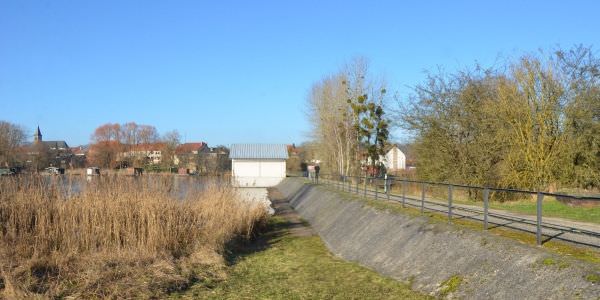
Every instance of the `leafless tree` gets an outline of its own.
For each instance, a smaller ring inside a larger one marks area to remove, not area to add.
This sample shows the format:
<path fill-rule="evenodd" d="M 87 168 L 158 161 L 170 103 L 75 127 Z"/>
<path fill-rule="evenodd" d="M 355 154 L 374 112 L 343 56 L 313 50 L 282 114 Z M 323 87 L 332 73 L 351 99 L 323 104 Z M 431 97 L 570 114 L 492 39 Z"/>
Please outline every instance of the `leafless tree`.
<path fill-rule="evenodd" d="M 23 128 L 17 125 L 4 121 L 0 121 L 0 166 L 3 166 L 7 167 L 11 166 L 17 162 L 19 149 L 23 144 L 25 140 L 25 132 Z"/>

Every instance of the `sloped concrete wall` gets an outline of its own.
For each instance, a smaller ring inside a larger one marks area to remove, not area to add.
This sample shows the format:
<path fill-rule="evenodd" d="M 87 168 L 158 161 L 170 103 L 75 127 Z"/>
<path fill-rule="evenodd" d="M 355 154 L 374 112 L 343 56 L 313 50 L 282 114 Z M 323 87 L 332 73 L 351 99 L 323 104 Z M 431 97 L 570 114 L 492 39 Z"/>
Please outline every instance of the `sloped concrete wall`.
<path fill-rule="evenodd" d="M 440 296 L 443 283 L 453 276 L 459 276 L 463 280 L 456 291 L 445 295 L 449 297 L 481 299 L 600 299 L 600 285 L 592 283 L 587 276 L 600 275 L 598 265 L 589 264 L 551 254 L 540 248 L 522 244 L 516 241 L 494 235 L 445 224 L 431 223 L 426 218 L 386 212 L 365 206 L 362 201 L 353 201 L 346 195 L 319 186 L 307 185 L 300 179 L 288 178 L 276 187 L 291 200 L 292 205 L 299 213 L 318 232 L 331 252 L 347 260 L 355 261 L 388 276 L 411 283 L 414 289 Z"/>

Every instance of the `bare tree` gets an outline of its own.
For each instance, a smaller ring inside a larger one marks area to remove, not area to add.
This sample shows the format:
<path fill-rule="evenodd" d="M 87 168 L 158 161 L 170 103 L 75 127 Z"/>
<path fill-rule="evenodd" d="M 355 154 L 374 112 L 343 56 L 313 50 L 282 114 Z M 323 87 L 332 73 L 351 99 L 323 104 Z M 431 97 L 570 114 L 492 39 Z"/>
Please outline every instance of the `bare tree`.
<path fill-rule="evenodd" d="M 14 165 L 18 160 L 18 148 L 22 145 L 25 140 L 25 132 L 23 128 L 17 125 L 4 121 L 0 121 L 0 166 L 8 167 Z"/>
<path fill-rule="evenodd" d="M 138 128 L 138 137 L 139 143 L 144 144 L 148 144 L 157 142 L 159 140 L 159 136 L 158 132 L 154 126 L 148 125 L 139 125 Z"/>
<path fill-rule="evenodd" d="M 571 187 L 596 188 L 600 186 L 600 61 L 593 56 L 589 48 L 577 47 L 568 51 L 560 50 L 549 56 L 535 55 L 525 55 L 498 70 L 474 69 L 451 74 L 430 75 L 425 83 L 417 86 L 415 94 L 409 103 L 400 107 L 399 115 L 404 127 L 413 132 L 418 176 L 428 180 L 544 190 L 554 190 L 561 184 Z"/>
<path fill-rule="evenodd" d="M 161 163 L 166 167 L 171 167 L 174 165 L 174 161 L 175 151 L 177 147 L 180 143 L 181 136 L 177 130 L 174 130 L 164 133 L 161 139 L 165 146 L 163 150 L 162 155 Z"/>
<path fill-rule="evenodd" d="M 375 81 L 369 74 L 367 60 L 363 58 L 356 58 L 335 74 L 324 78 L 320 81 L 314 84 L 308 98 L 308 110 L 309 120 L 312 125 L 312 137 L 316 144 L 317 154 L 324 162 L 325 166 L 333 172 L 342 175 L 357 175 L 360 171 L 360 163 L 363 158 L 364 147 L 363 142 L 360 137 L 361 133 L 357 125 L 362 121 L 362 117 L 353 110 L 352 105 L 360 98 L 369 100 L 364 104 L 373 103 L 374 109 L 378 107 L 383 112 L 385 89 L 385 81 Z"/>

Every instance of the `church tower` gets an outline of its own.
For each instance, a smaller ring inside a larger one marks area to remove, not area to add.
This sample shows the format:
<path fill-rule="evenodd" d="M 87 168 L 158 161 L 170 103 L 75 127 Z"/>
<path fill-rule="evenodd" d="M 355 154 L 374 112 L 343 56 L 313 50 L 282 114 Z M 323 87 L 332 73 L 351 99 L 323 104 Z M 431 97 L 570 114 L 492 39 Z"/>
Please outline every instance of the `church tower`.
<path fill-rule="evenodd" d="M 38 126 L 36 131 L 34 135 L 34 143 L 37 143 L 42 141 L 42 136 L 39 126 Z"/>

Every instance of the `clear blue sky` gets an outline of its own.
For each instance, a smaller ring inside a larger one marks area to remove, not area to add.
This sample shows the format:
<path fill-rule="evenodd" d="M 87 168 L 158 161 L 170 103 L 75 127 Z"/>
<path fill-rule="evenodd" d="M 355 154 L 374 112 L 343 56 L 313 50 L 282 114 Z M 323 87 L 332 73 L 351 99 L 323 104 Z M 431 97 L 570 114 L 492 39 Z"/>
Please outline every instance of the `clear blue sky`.
<path fill-rule="evenodd" d="M 12 1 L 0 0 L 0 118 L 26 127 L 31 132 L 39 124 L 46 139 L 64 139 L 71 145 L 86 144 L 95 127 L 107 122 L 135 122 L 155 125 L 160 132 L 176 129 L 189 141 L 205 141 L 212 145 L 240 142 L 257 142 L 298 143 L 306 139 L 308 127 L 304 112 L 306 95 L 312 83 L 359 54 L 370 59 L 373 73 L 385 75 L 393 90 L 406 97 L 409 88 L 425 79 L 423 71 L 441 66 L 450 71 L 470 66 L 476 61 L 486 65 L 493 64 L 497 59 L 557 46 L 569 47 L 577 43 L 600 48 L 600 6 L 597 1 L 498 1 L 494 4 L 484 1 L 415 1 L 411 3 L 398 1 L 98 1 Z"/>

